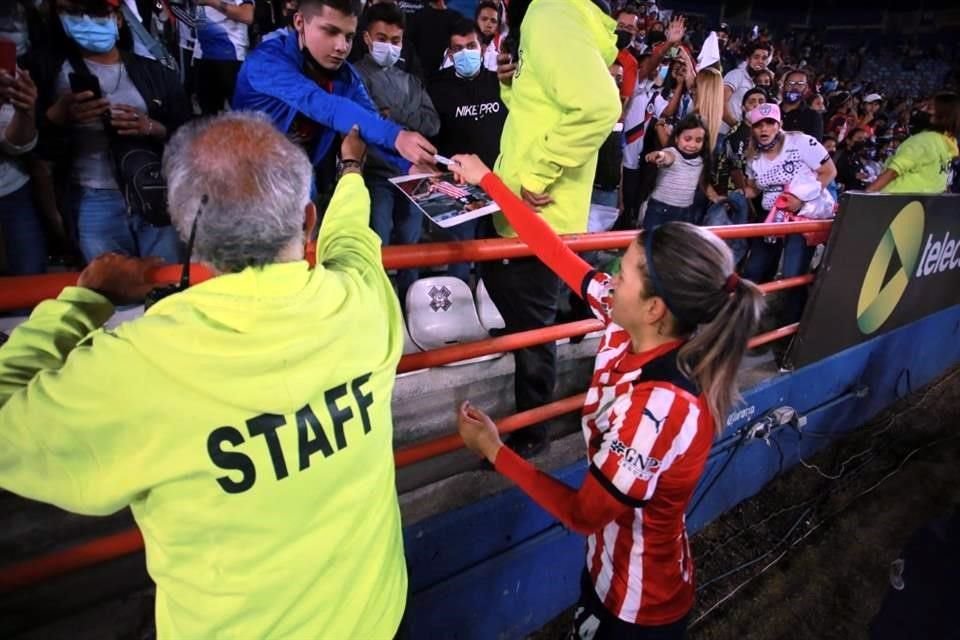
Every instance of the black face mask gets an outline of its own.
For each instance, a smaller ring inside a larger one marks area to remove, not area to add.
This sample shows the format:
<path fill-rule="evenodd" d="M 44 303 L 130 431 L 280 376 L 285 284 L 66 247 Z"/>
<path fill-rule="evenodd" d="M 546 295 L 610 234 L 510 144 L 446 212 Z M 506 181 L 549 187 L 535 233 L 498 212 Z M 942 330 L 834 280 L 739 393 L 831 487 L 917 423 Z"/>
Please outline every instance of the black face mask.
<path fill-rule="evenodd" d="M 628 31 L 619 29 L 614 32 L 616 36 L 616 48 L 621 51 L 627 48 L 633 41 L 634 35 Z"/>
<path fill-rule="evenodd" d="M 851 151 L 860 153 L 866 146 L 866 141 L 859 141 L 851 144 Z"/>

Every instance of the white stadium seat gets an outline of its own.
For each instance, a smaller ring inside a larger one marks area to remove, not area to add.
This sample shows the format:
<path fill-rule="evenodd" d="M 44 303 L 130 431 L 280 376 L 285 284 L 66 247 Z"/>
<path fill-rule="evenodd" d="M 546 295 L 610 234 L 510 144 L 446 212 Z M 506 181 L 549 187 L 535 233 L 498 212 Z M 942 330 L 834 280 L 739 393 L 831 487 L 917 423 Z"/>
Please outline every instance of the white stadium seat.
<path fill-rule="evenodd" d="M 409 288 L 406 298 L 407 321 L 411 339 L 423 351 L 490 338 L 489 334 L 480 323 L 472 294 L 467 284 L 458 278 L 442 276 L 420 279 Z M 501 357 L 502 352 L 454 363 L 458 365 Z"/>
<path fill-rule="evenodd" d="M 476 303 L 477 313 L 481 324 L 486 330 L 505 329 L 505 321 L 491 298 L 482 279 L 479 279 L 476 289 Z"/>

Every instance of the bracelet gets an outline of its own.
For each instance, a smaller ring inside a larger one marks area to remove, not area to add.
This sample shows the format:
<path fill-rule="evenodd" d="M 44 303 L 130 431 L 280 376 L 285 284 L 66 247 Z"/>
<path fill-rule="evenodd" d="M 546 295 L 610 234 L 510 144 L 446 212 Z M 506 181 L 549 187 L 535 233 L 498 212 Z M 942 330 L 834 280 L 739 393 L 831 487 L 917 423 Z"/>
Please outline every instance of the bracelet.
<path fill-rule="evenodd" d="M 345 168 L 353 166 L 359 169 L 363 167 L 363 162 L 359 160 L 353 159 L 341 159 L 341 167 Z"/>

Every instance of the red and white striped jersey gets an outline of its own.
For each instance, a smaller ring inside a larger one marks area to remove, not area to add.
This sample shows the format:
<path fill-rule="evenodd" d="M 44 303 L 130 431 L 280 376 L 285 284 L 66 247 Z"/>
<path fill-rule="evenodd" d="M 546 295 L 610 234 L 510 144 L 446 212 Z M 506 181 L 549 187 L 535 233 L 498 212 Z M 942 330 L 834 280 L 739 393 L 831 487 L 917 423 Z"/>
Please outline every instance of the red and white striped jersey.
<path fill-rule="evenodd" d="M 588 450 L 589 472 L 616 498 L 633 508 L 587 538 L 587 566 L 598 596 L 608 609 L 624 621 L 646 625 L 668 624 L 682 618 L 692 607 L 695 595 L 693 566 L 684 521 L 684 510 L 701 476 L 713 439 L 713 421 L 694 384 L 678 370 L 677 353 L 683 342 L 676 341 L 644 353 L 631 353 L 631 339 L 625 330 L 611 321 L 611 277 L 594 271 L 584 278 L 583 295 L 596 315 L 607 325 L 595 361 L 595 369 L 582 413 L 582 427 Z"/>

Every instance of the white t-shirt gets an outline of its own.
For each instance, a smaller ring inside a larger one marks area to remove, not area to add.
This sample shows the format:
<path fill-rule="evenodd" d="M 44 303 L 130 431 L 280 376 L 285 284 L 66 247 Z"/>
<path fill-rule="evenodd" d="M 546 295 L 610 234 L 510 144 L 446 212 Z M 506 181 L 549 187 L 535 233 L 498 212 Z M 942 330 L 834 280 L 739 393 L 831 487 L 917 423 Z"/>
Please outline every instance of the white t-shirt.
<path fill-rule="evenodd" d="M 249 44 L 247 25 L 230 19 L 216 8 L 210 7 L 202 7 L 202 11 L 198 11 L 197 28 L 197 37 L 193 58 L 224 61 L 244 61 Z M 225 0 L 227 3 L 238 6 L 246 4 L 253 4 L 253 0 Z"/>
<path fill-rule="evenodd" d="M 791 181 L 805 171 L 814 176 L 821 166 L 830 159 L 829 154 L 822 144 L 812 137 L 798 132 L 786 132 L 783 147 L 777 157 L 771 160 L 760 154 L 747 162 L 747 177 L 754 181 L 763 194 L 762 205 L 765 211 L 771 209 L 777 197 Z"/>
<path fill-rule="evenodd" d="M 744 96 L 748 90 L 754 88 L 755 84 L 747 69 L 747 63 L 744 62 L 733 70 L 727 73 L 724 77 L 724 85 L 731 87 L 733 92 L 728 102 L 729 109 L 734 114 L 739 116 L 743 110 L 742 101 Z M 720 132 L 723 136 L 730 131 L 730 126 L 723 122 L 720 128 Z"/>
<path fill-rule="evenodd" d="M 657 89 L 651 80 L 639 80 L 633 97 L 630 101 L 624 117 L 624 125 L 625 145 L 623 157 L 623 166 L 634 171 L 639 167 L 640 157 L 643 152 L 644 140 L 647 128 L 658 116 L 655 110 L 655 103 L 652 99 Z"/>

